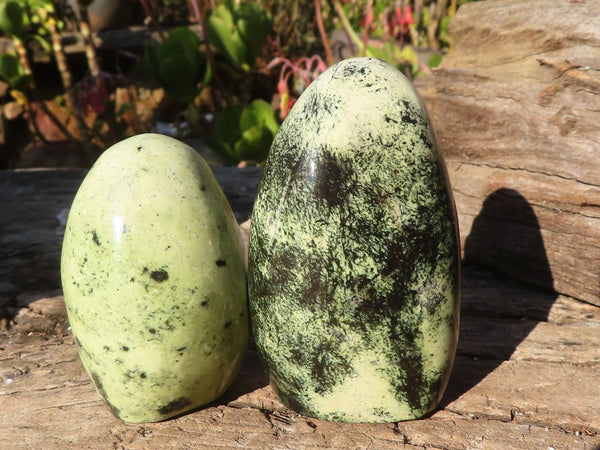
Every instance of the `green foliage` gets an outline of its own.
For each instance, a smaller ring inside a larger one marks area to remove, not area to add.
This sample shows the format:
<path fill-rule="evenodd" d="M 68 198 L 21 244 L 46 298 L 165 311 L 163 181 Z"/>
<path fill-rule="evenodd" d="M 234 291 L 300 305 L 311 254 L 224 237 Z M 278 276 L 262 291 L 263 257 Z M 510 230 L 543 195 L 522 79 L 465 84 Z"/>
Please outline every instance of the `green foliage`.
<path fill-rule="evenodd" d="M 438 31 L 439 36 L 438 38 L 442 47 L 449 47 L 450 45 L 449 26 L 451 18 L 450 16 L 445 16 L 440 19 L 439 28 L 439 33 Z"/>
<path fill-rule="evenodd" d="M 419 59 L 417 54 L 413 47 L 408 45 L 401 48 L 389 41 L 385 41 L 381 47 L 367 46 L 368 55 L 385 61 L 393 65 L 412 79 L 420 74 L 421 70 L 419 64 Z"/>
<path fill-rule="evenodd" d="M 203 136 L 208 145 L 214 150 L 226 157 L 230 163 L 235 164 L 245 161 L 263 162 L 267 156 L 274 137 L 279 128 L 279 124 L 271 107 L 268 103 L 262 100 L 254 100 L 250 105 L 246 106 L 237 105 L 226 107 L 216 119 L 212 134 L 207 134 Z"/>
<path fill-rule="evenodd" d="M 261 51 L 267 37 L 272 29 L 272 20 L 270 14 L 261 9 L 258 5 L 243 1 L 236 6 L 231 0 L 226 0 L 217 7 L 208 17 L 206 24 L 209 42 L 236 68 L 248 71 L 252 68 Z"/>
<path fill-rule="evenodd" d="M 51 0 L 0 0 L 0 29 L 12 36 L 22 39 L 27 39 L 34 38 L 39 40 L 41 36 L 45 36 L 49 34 L 46 28 L 48 19 L 54 14 L 54 6 Z M 57 24 L 59 30 L 62 26 L 62 22 L 58 21 Z"/>
<path fill-rule="evenodd" d="M 7 82 L 11 88 L 11 89 L 25 93 L 29 90 L 29 86 L 32 81 L 32 75 L 26 73 L 18 58 L 12 54 L 8 53 L 0 55 L 0 78 Z"/>
<path fill-rule="evenodd" d="M 22 7 L 17 1 L 11 0 L 13 1 L 7 1 L 0 3 L 0 29 L 5 32 L 11 35 L 18 36 L 21 34 L 23 26 L 25 10 Z"/>
<path fill-rule="evenodd" d="M 273 31 L 274 39 L 278 44 L 279 48 L 284 55 L 297 54 L 306 54 L 310 53 L 311 47 L 318 39 L 318 33 L 315 27 L 315 4 L 314 0 L 251 0 L 261 6 L 264 10 L 269 11 L 273 19 Z"/>
<path fill-rule="evenodd" d="M 181 27 L 173 30 L 165 40 L 159 44 L 152 42 L 145 45 L 144 64 L 151 77 L 164 88 L 169 95 L 178 100 L 191 103 L 209 81 L 211 76 L 210 66 L 206 62 L 204 56 L 200 51 L 200 40 L 189 28 Z"/>
<path fill-rule="evenodd" d="M 428 61 L 428 67 L 433 68 L 434 68 L 438 67 L 442 60 L 442 56 L 438 53 L 433 53 L 430 57 Z"/>

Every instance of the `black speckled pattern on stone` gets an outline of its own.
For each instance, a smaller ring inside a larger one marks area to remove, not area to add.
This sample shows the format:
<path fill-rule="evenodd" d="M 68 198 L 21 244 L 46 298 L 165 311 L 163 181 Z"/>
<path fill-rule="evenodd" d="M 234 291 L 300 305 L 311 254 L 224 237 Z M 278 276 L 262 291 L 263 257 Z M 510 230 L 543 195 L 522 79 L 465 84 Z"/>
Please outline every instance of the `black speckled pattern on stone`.
<path fill-rule="evenodd" d="M 209 167 L 193 149 L 172 138 L 154 134 L 143 134 L 124 140 L 105 152 L 86 176 L 75 198 L 68 218 L 62 252 L 62 282 L 67 310 L 82 362 L 98 390 L 118 417 L 128 422 L 149 422 L 163 420 L 215 400 L 230 385 L 240 366 L 248 338 L 247 288 L 243 246 L 238 226 L 227 201 Z"/>
<path fill-rule="evenodd" d="M 460 295 L 460 267 L 457 217 L 447 176 L 424 106 L 412 86 L 394 67 L 375 59 L 357 58 L 337 63 L 311 84 L 295 105 L 275 138 L 258 192 L 251 225 L 249 259 L 249 291 L 252 320 L 257 346 L 274 387 L 286 405 L 306 415 L 330 420 L 356 422 L 389 422 L 421 417 L 431 411 L 440 400 L 451 372 L 458 338 Z"/>

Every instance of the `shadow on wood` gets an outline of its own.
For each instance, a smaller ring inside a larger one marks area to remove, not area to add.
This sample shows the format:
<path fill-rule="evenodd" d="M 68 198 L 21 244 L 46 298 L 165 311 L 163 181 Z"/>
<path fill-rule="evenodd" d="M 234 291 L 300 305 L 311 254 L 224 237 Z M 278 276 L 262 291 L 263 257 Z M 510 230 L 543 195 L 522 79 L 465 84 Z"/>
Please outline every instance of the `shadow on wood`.
<path fill-rule="evenodd" d="M 442 407 L 446 406 L 475 386 L 505 361 L 509 360 L 519 345 L 540 322 L 547 322 L 550 310 L 558 295 L 553 290 L 553 279 L 537 217 L 527 200 L 518 191 L 502 188 L 489 195 L 475 220 L 465 243 L 463 266 L 466 272 L 463 278 L 463 301 L 461 315 L 461 334 L 454 371 Z M 478 266 L 488 266 L 514 278 L 523 279 L 523 273 L 527 274 L 527 280 L 533 287 L 515 280 L 513 289 L 504 290 L 503 295 L 493 292 L 486 298 L 482 297 L 480 282 L 492 285 Z M 534 291 L 533 286 L 542 287 L 545 292 L 527 297 L 527 302 L 522 301 L 523 292 Z"/>

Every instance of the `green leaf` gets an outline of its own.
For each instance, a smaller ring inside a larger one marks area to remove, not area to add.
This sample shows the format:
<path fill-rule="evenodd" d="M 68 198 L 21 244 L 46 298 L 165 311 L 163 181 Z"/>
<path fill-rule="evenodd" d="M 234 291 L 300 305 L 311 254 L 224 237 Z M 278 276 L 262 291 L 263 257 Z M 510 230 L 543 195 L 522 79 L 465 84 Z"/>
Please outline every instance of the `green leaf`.
<path fill-rule="evenodd" d="M 179 54 L 174 55 L 166 58 L 160 62 L 159 75 L 160 82 L 170 94 L 177 99 L 188 102 L 192 101 L 198 93 L 197 82 L 197 74 L 192 62 L 183 55 Z"/>
<path fill-rule="evenodd" d="M 376 58 L 383 60 L 395 66 L 402 60 L 402 55 L 401 51 L 397 46 L 390 42 L 386 41 L 383 46 L 379 48 L 372 46 L 367 47 L 368 51 Z"/>
<path fill-rule="evenodd" d="M 17 77 L 14 77 L 9 84 L 10 84 L 13 89 L 18 90 L 24 93 L 28 92 L 33 81 L 33 76 L 30 74 L 24 74 Z"/>
<path fill-rule="evenodd" d="M 250 128 L 244 131 L 241 139 L 237 141 L 234 147 L 234 151 L 236 156 L 239 161 L 249 160 L 252 161 L 261 162 L 265 160 L 268 154 L 273 138 L 273 136 L 266 126 L 261 124 Z"/>
<path fill-rule="evenodd" d="M 442 60 L 442 56 L 441 55 L 437 53 L 433 53 L 430 57 L 428 61 L 428 67 L 433 68 L 434 68 L 438 67 Z"/>
<path fill-rule="evenodd" d="M 211 149 L 225 157 L 231 164 L 238 163 L 238 161 L 234 152 L 230 145 L 225 141 L 207 133 L 201 133 L 201 137 L 204 141 Z"/>
<path fill-rule="evenodd" d="M 236 24 L 240 35 L 246 47 L 246 61 L 251 67 L 260 54 L 266 38 L 272 30 L 273 23 L 270 14 L 255 4 L 244 2 L 240 4 L 237 13 L 237 17 Z"/>
<path fill-rule="evenodd" d="M 219 115 L 215 121 L 213 129 L 214 135 L 218 138 L 226 141 L 232 145 L 241 137 L 240 124 L 239 126 L 240 115 L 239 108 L 234 108 L 230 106 L 224 109 Z"/>
<path fill-rule="evenodd" d="M 202 86 L 198 86 L 202 74 L 204 78 L 201 83 L 208 83 L 211 75 L 209 67 L 203 70 L 203 65 L 208 66 L 199 48 L 200 41 L 197 35 L 187 28 L 181 27 L 172 30 L 167 38 L 159 44 L 153 43 L 146 43 L 143 63 L 150 76 L 164 88 L 168 94 L 181 101 L 190 102 L 200 93 Z"/>
<path fill-rule="evenodd" d="M 132 103 L 128 102 L 124 102 L 116 113 L 117 116 L 121 116 L 122 115 L 126 112 L 130 110 L 134 110 Z"/>
<path fill-rule="evenodd" d="M 15 56 L 11 54 L 2 54 L 0 57 L 0 76 L 7 81 L 16 76 L 21 75 L 22 71 L 19 60 Z"/>
<path fill-rule="evenodd" d="M 275 113 L 270 104 L 263 100 L 257 99 L 252 102 L 250 106 L 244 108 L 240 120 L 240 128 L 242 132 L 257 125 L 264 125 L 271 133 L 274 137 L 279 128 L 279 124 L 276 118 Z"/>
<path fill-rule="evenodd" d="M 169 35 L 159 46 L 157 50 L 157 56 L 160 61 L 174 55 L 182 55 L 186 57 L 193 66 L 196 73 L 199 69 L 202 62 L 202 58 L 199 49 L 200 41 L 196 34 L 187 28 L 185 27 L 180 27 L 171 31 Z"/>
<path fill-rule="evenodd" d="M 22 30 L 23 24 L 24 9 L 21 6 L 17 1 L 8 1 L 0 4 L 0 29 L 12 35 L 19 36 Z"/>
<path fill-rule="evenodd" d="M 219 5 L 207 19 L 207 32 L 209 41 L 219 52 L 223 54 L 234 67 L 248 71 L 254 64 L 261 51 L 267 36 L 271 32 L 273 24 L 271 16 L 257 5 L 246 1 L 241 1 L 237 7 L 230 1 L 225 1 Z"/>
<path fill-rule="evenodd" d="M 18 58 L 12 54 L 8 53 L 0 55 L 0 78 L 7 82 L 11 88 L 22 92 L 27 93 L 33 80 L 33 78 L 31 74 L 26 73 Z"/>
<path fill-rule="evenodd" d="M 233 18 L 229 12 L 221 12 L 226 6 L 222 4 L 217 9 L 208 19 L 207 24 L 207 31 L 209 42 L 213 45 L 237 68 L 245 68 L 245 46 L 241 39 L 240 35 L 233 22 Z"/>

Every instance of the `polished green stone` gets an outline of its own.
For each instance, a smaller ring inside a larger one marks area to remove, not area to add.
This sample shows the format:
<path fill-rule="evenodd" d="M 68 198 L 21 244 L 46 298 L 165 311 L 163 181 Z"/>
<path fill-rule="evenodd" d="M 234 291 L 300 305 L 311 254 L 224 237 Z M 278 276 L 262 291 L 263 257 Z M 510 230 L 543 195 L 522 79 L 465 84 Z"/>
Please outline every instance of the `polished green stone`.
<path fill-rule="evenodd" d="M 248 321 L 245 266 L 239 229 L 228 203 L 209 167 L 194 150 L 174 139 L 156 134 L 144 134 L 124 140 L 105 152 L 89 172 L 78 191 L 69 214 L 62 251 L 62 282 L 69 319 L 82 361 L 95 386 L 118 417 L 128 422 L 147 422 L 163 420 L 215 400 L 229 386 L 238 370 L 248 340 Z"/>
<path fill-rule="evenodd" d="M 251 224 L 249 258 L 249 298 L 255 342 L 273 385 L 284 403 L 302 414 L 324 419 L 351 422 L 389 422 L 418 418 L 430 412 L 441 399 L 451 371 L 458 338 L 460 295 L 460 267 L 457 217 L 446 171 L 425 109 L 417 93 L 403 75 L 392 66 L 376 59 L 356 58 L 340 62 L 326 71 L 302 94 L 276 136 L 259 187 Z"/>

